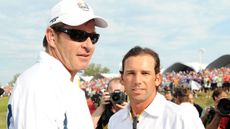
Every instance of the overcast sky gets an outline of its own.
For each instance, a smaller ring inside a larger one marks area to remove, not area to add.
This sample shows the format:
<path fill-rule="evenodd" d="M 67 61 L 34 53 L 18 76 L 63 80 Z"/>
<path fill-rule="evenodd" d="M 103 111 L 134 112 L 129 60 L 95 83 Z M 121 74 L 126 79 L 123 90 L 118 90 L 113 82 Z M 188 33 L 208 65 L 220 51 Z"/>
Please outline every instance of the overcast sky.
<path fill-rule="evenodd" d="M 107 67 L 114 73 L 118 73 L 119 65 L 124 54 L 131 48 L 136 45 L 152 48 L 160 54 L 162 68 L 166 68 L 176 62 L 182 62 L 186 63 L 193 62 L 199 62 L 199 53 L 202 49 L 203 53 L 201 59 L 202 63 L 208 64 L 224 54 L 230 54 L 230 0 L 120 0 L 87 0 L 88 4 L 93 7 L 95 14 L 99 15 L 105 18 L 109 21 L 109 28 L 105 29 L 96 29 L 101 35 L 100 39 L 98 43 L 91 63 L 95 63 Z M 46 27 L 48 23 L 50 14 L 50 8 L 60 0 L 0 0 L 0 18 L 1 22 L 0 27 L 0 83 L 5 84 L 11 80 L 16 73 L 21 73 L 35 63 L 39 53 L 42 49 L 42 41 Z"/>

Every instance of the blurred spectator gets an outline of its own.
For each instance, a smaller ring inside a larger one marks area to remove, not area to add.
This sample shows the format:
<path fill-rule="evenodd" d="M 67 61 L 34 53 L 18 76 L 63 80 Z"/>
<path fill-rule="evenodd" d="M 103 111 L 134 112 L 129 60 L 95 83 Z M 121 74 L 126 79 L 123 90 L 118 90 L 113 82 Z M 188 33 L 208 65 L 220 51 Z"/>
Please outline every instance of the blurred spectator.
<path fill-rule="evenodd" d="M 11 86 L 6 86 L 1 88 L 0 89 L 0 96 L 4 94 L 9 96 L 10 94 L 11 96 L 12 88 Z"/>
<path fill-rule="evenodd" d="M 194 102 L 194 95 L 191 91 L 188 97 L 189 101 L 189 102 L 193 104 L 197 110 L 199 114 L 199 116 L 200 118 L 203 110 L 203 108 L 202 107 Z"/>
<path fill-rule="evenodd" d="M 165 87 L 164 91 L 164 95 L 166 99 L 167 100 L 175 103 L 175 99 L 170 88 L 169 87 Z"/>
<path fill-rule="evenodd" d="M 199 114 L 197 110 L 191 101 L 192 100 L 188 97 L 193 93 L 187 88 L 179 88 L 175 91 L 176 103 L 180 105 L 180 106 L 182 113 L 186 114 L 185 120 L 186 119 L 190 119 L 192 118 L 193 120 L 187 123 L 185 123 L 191 127 L 191 128 L 196 129 L 204 129 L 204 126 L 199 116 Z"/>
<path fill-rule="evenodd" d="M 214 90 L 213 95 L 212 93 L 212 97 L 214 101 L 214 106 L 210 106 L 206 107 L 204 111 L 203 112 L 202 117 L 201 117 L 204 124 L 206 128 L 207 129 L 227 129 L 226 127 L 228 126 L 228 128 L 229 129 L 229 124 L 228 124 L 230 120 L 230 116 L 225 116 L 221 115 L 219 110 L 217 106 L 219 102 L 222 98 L 227 98 L 227 94 L 224 90 L 220 88 L 221 89 L 218 89 Z"/>
<path fill-rule="evenodd" d="M 203 78 L 204 86 L 203 84 L 204 88 L 206 94 L 211 88 L 211 81 L 209 77 L 207 77 L 209 76 L 205 74 Z"/>
<path fill-rule="evenodd" d="M 88 108 L 89 106 L 90 114 L 91 114 L 96 110 L 96 106 L 92 100 L 88 92 L 86 91 L 85 90 L 85 94 L 87 102 Z"/>
<path fill-rule="evenodd" d="M 114 78 L 110 80 L 108 84 L 107 91 L 103 93 L 101 100 L 100 106 L 99 106 L 93 114 L 92 117 L 93 117 L 94 125 L 96 128 L 97 129 L 107 129 L 108 127 L 108 122 L 111 116 L 120 109 L 125 107 L 127 103 L 124 101 L 123 101 L 120 103 L 118 103 L 111 101 L 113 96 L 111 96 L 114 92 L 118 93 L 120 94 L 115 94 L 118 95 L 115 99 L 120 99 L 121 95 L 121 94 L 119 93 L 124 93 L 125 91 L 124 87 L 120 82 L 120 78 Z M 117 92 L 118 91 L 120 92 Z"/>
<path fill-rule="evenodd" d="M 3 88 L 0 88 L 0 96 L 5 92 Z"/>

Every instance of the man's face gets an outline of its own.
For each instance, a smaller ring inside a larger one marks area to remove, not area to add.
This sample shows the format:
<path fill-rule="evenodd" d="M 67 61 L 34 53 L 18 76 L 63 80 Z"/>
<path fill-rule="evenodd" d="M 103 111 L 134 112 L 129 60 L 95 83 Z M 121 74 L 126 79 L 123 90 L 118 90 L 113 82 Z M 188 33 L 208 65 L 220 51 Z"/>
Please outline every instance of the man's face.
<path fill-rule="evenodd" d="M 95 48 L 95 45 L 94 45 L 89 37 L 84 41 L 82 42 L 73 41 L 66 33 L 61 33 L 54 33 L 54 42 L 51 50 L 51 54 L 56 58 L 62 62 L 62 63 L 72 75 L 75 75 L 79 70 L 86 69 L 89 63 Z M 91 33 L 95 32 L 95 25 L 94 21 L 90 21 L 86 23 L 79 26 L 67 26 L 64 28 L 70 29 L 74 29 L 86 31 L 86 32 Z"/>
<path fill-rule="evenodd" d="M 112 82 L 111 82 L 109 87 L 108 90 L 109 93 L 113 93 L 116 89 L 117 90 L 124 92 L 125 90 L 124 86 L 119 82 L 121 81 L 114 81 Z"/>
<path fill-rule="evenodd" d="M 215 97 L 214 104 L 216 106 L 217 106 L 220 100 L 220 99 L 227 98 L 228 97 L 226 92 L 222 92 L 218 97 Z"/>
<path fill-rule="evenodd" d="M 124 73 L 122 74 L 121 83 L 125 86 L 126 92 L 128 95 L 131 102 L 132 103 L 137 103 L 135 104 L 146 102 L 146 103 L 150 103 L 154 98 L 156 94 L 156 87 L 160 85 L 161 81 L 161 77 L 160 74 L 156 74 L 154 69 L 155 67 L 155 61 L 153 57 L 147 54 L 142 54 L 144 55 L 132 56 L 126 59 L 126 61 L 124 63 Z"/>

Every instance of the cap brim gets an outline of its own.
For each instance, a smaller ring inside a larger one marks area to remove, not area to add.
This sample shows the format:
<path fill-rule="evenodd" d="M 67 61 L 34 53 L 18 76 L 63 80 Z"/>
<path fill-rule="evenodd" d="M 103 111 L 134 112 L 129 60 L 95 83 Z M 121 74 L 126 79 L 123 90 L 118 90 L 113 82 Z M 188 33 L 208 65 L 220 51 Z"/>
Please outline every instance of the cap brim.
<path fill-rule="evenodd" d="M 93 18 L 95 21 L 96 26 L 99 27 L 104 28 L 108 27 L 108 22 L 107 24 L 106 20 L 101 17 L 95 16 L 97 17 Z"/>

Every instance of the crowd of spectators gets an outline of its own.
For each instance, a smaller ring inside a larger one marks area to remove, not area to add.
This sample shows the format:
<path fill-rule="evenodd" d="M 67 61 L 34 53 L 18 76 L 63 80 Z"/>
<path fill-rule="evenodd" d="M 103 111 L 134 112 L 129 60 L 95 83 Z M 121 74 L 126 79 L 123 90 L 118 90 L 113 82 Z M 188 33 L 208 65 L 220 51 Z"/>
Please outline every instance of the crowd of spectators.
<path fill-rule="evenodd" d="M 170 89 L 170 90 L 174 95 L 173 91 L 177 88 L 182 86 L 183 87 L 187 87 L 191 88 L 190 83 L 192 80 L 197 82 L 202 86 L 200 90 L 205 92 L 208 90 L 213 90 L 217 88 L 225 88 L 229 93 L 230 89 L 230 68 L 229 68 L 221 67 L 223 68 L 215 69 L 206 69 L 202 71 L 198 72 L 192 71 L 183 71 L 176 73 L 177 72 L 172 72 L 164 74 L 163 77 L 162 87 L 158 89 L 164 93 L 165 89 Z M 86 92 L 87 96 L 91 98 L 97 107 L 100 103 L 100 98 L 105 90 L 106 90 L 107 86 L 108 83 L 111 78 L 99 78 L 101 79 L 96 79 L 89 81 L 81 81 L 81 88 Z"/>
<path fill-rule="evenodd" d="M 167 87 L 168 87 L 173 90 L 173 89 L 181 86 L 186 87 L 190 87 L 190 84 L 191 80 L 198 82 L 202 87 L 201 90 L 204 90 L 206 93 L 206 90 L 212 90 L 216 88 L 220 88 L 220 87 L 224 88 L 228 91 L 230 91 L 230 68 L 222 67 L 223 68 L 215 69 L 206 69 L 202 71 L 198 72 L 192 71 L 182 71 L 177 73 L 175 72 L 166 73 L 163 77 L 162 90 L 163 90 Z M 86 91 L 89 95 L 90 96 L 92 96 L 97 93 L 103 93 L 107 86 L 107 84 L 111 78 L 100 78 L 102 79 L 97 79 L 89 81 L 81 81 L 81 88 Z"/>
<path fill-rule="evenodd" d="M 215 69 L 207 69 L 199 72 L 191 71 L 182 71 L 177 73 L 175 72 L 166 73 L 163 77 L 163 84 L 162 82 L 163 87 L 177 88 L 179 86 L 189 87 L 190 85 L 191 80 L 198 82 L 202 87 L 201 90 L 213 89 L 223 87 L 221 88 L 226 88 L 229 92 L 230 88 L 230 68 L 222 67 L 223 68 Z"/>
<path fill-rule="evenodd" d="M 160 92 L 164 94 L 166 99 L 175 103 L 176 103 L 176 99 L 175 95 L 177 90 L 181 88 L 190 88 L 191 90 L 191 81 L 195 81 L 201 85 L 200 91 L 211 93 L 206 90 L 213 91 L 217 89 L 223 89 L 228 92 L 230 91 L 230 68 L 228 68 L 222 67 L 224 68 L 214 69 L 207 69 L 199 72 L 191 71 L 185 71 L 177 72 L 179 73 L 173 72 L 167 73 L 163 75 L 163 80 L 161 88 L 159 88 Z M 82 81 L 81 83 L 81 87 L 86 93 L 88 97 L 90 97 L 96 106 L 97 107 L 91 108 L 91 114 L 93 113 L 100 104 L 101 97 L 104 91 L 106 90 L 108 82 L 112 79 L 110 78 L 100 78 L 102 79 L 97 79 L 89 81 Z M 192 110 L 190 111 L 199 111 L 196 113 L 200 118 L 202 113 L 203 109 L 200 105 L 196 104 L 193 102 L 190 103 L 195 106 L 190 106 Z M 195 92 L 193 91 L 192 90 L 190 95 L 193 99 L 193 96 Z M 190 101 L 190 97 L 188 101 L 189 103 Z"/>
<path fill-rule="evenodd" d="M 96 106 L 99 106 L 100 102 L 100 98 L 102 95 L 102 94 L 105 90 L 109 81 L 112 78 L 100 78 L 102 79 L 97 79 L 89 81 L 81 81 L 80 83 L 81 89 L 83 89 L 88 97 L 89 98 L 91 98 L 93 102 L 94 102 Z"/>

